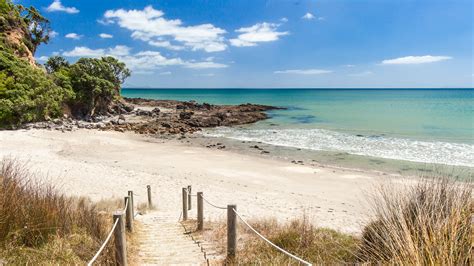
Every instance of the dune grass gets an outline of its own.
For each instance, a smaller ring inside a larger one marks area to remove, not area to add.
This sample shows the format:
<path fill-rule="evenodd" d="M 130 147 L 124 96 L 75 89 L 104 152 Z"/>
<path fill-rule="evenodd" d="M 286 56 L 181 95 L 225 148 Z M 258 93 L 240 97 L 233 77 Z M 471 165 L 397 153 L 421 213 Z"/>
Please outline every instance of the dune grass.
<path fill-rule="evenodd" d="M 469 265 L 472 261 L 472 247 L 473 243 L 472 226 L 473 209 L 472 192 L 472 182 L 457 182 L 447 178 L 437 178 L 435 179 L 421 179 L 416 185 L 398 186 L 381 186 L 374 198 L 372 206 L 375 217 L 374 221 L 367 225 L 363 232 L 359 249 L 358 256 L 361 261 L 379 262 L 397 265 Z"/>
<path fill-rule="evenodd" d="M 13 265 L 62 264 L 83 264 L 90 259 L 101 244 L 107 233 L 111 224 L 111 217 L 101 215 L 97 207 L 85 198 L 70 198 L 61 194 L 51 185 L 39 182 L 27 170 L 26 166 L 12 160 L 2 160 L 0 174 L 0 260 Z M 100 264 L 109 264 L 114 263 L 113 250 L 109 247 L 100 258 Z"/>
<path fill-rule="evenodd" d="M 305 216 L 285 224 L 278 223 L 275 219 L 251 220 L 250 224 L 271 241 L 289 252 L 317 265 L 352 264 L 376 265 L 471 265 L 473 260 L 472 251 L 473 244 L 472 219 L 473 215 L 472 182 L 458 182 L 448 178 L 420 179 L 415 182 L 404 185 L 381 185 L 375 191 L 372 203 L 374 218 L 365 227 L 360 235 L 356 236 L 346 234 L 325 228 L 318 228 L 312 225 Z M 227 264 L 240 265 L 298 265 L 297 261 L 283 254 L 264 242 L 239 222 L 238 227 L 238 247 L 237 256 L 234 261 L 221 261 Z M 200 233 L 205 241 L 214 244 L 215 252 L 222 254 L 221 258 L 225 258 L 226 236 L 226 226 L 224 222 L 208 223 L 204 232 Z"/>

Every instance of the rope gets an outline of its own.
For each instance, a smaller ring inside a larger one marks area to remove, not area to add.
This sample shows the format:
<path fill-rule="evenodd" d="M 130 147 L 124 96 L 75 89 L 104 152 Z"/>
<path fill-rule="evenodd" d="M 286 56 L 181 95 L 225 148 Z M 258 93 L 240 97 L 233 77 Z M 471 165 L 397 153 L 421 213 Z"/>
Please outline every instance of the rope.
<path fill-rule="evenodd" d="M 98 257 L 103 250 L 110 239 L 115 229 L 118 224 L 119 219 L 116 219 L 116 220 L 108 235 L 106 239 L 100 248 L 92 259 L 88 262 L 87 266 L 92 266 L 92 265 Z"/>
<path fill-rule="evenodd" d="M 283 253 L 296 260 L 300 262 L 309 266 L 313 265 L 312 264 L 292 254 L 278 246 L 273 243 L 266 238 L 253 228 L 248 222 L 244 220 L 240 214 L 234 209 L 233 210 L 235 213 L 246 226 L 248 227 L 261 238 L 268 243 Z"/>
<path fill-rule="evenodd" d="M 95 263 L 95 261 L 103 250 L 110 239 L 118 223 L 119 219 L 116 219 L 113 226 L 110 231 L 106 239 L 100 248 L 95 255 L 89 262 L 89 263 L 86 265 L 91 266 L 94 261 Z M 124 212 L 126 211 L 128 207 L 129 199 L 127 199 L 125 203 L 125 206 L 123 210 Z"/>
<path fill-rule="evenodd" d="M 128 197 L 125 203 L 125 206 L 123 210 L 123 212 L 126 212 L 128 207 L 129 199 Z"/>
<path fill-rule="evenodd" d="M 206 202 L 210 205 L 216 208 L 221 209 L 227 209 L 227 207 L 223 207 L 215 205 L 210 202 L 205 198 L 204 197 L 203 195 L 202 197 L 205 202 Z"/>

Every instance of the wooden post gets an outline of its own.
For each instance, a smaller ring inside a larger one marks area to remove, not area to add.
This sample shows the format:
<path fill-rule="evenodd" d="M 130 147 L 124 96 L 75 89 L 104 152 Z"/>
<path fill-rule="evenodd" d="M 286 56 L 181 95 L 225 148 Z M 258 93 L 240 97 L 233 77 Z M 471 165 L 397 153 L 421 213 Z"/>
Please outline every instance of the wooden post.
<path fill-rule="evenodd" d="M 128 265 L 127 262 L 126 240 L 125 231 L 124 215 L 122 211 L 117 211 L 113 214 L 113 218 L 114 222 L 118 219 L 118 223 L 114 233 L 115 249 L 115 255 L 116 261 L 118 265 L 124 266 Z"/>
<path fill-rule="evenodd" d="M 127 206 L 125 215 L 126 223 L 126 227 L 129 232 L 133 232 L 133 221 L 132 206 L 132 202 L 130 196 L 126 196 L 128 197 L 124 197 L 124 201 L 126 205 L 128 200 L 128 204 Z"/>
<path fill-rule="evenodd" d="M 197 192 L 197 230 L 203 230 L 203 192 Z"/>
<path fill-rule="evenodd" d="M 231 259 L 235 258 L 236 253 L 237 227 L 236 229 L 237 223 L 237 218 L 236 213 L 233 211 L 237 209 L 236 205 L 227 205 L 227 258 Z"/>
<path fill-rule="evenodd" d="M 147 189 L 148 201 L 148 207 L 149 209 L 153 209 L 152 199 L 151 192 L 151 186 L 149 185 L 147 185 Z"/>
<path fill-rule="evenodd" d="M 188 187 L 188 210 L 191 210 L 192 205 L 191 203 L 192 201 L 191 196 L 192 198 L 191 193 L 192 188 L 191 185 L 188 185 L 187 189 Z"/>
<path fill-rule="evenodd" d="M 188 201 L 187 188 L 182 188 L 182 194 L 183 206 L 183 210 L 182 211 L 183 213 L 182 218 L 183 216 L 183 221 L 186 221 L 188 217 L 188 207 L 187 205 Z"/>
<path fill-rule="evenodd" d="M 128 195 L 130 198 L 131 207 L 131 211 L 132 219 L 135 219 L 135 215 L 134 202 L 133 191 L 128 191 Z"/>

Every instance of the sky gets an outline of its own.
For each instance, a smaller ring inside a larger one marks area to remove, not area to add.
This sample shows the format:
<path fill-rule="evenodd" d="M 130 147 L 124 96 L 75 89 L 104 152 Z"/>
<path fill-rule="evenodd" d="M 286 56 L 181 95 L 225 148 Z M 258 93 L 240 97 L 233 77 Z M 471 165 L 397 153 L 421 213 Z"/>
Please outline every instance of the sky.
<path fill-rule="evenodd" d="M 72 63 L 81 57 L 113 56 L 126 63 L 133 75 L 125 82 L 124 87 L 149 88 L 367 88 L 474 87 L 473 30 L 473 0 L 345 0 L 269 0 L 265 1 L 253 0 L 157 0 L 153 1 L 91 0 L 17 0 L 13 2 L 27 6 L 34 5 L 51 21 L 52 37 L 50 43 L 40 46 L 35 56 L 40 63 L 53 55 L 62 55 Z"/>

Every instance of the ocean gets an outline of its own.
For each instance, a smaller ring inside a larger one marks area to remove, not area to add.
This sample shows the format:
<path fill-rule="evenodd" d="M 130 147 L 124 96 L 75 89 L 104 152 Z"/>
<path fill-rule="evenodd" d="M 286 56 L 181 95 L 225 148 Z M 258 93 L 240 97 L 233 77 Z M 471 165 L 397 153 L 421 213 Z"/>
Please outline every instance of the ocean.
<path fill-rule="evenodd" d="M 270 119 L 246 126 L 229 128 L 218 128 L 204 131 L 205 136 L 220 137 L 244 141 L 254 141 L 278 146 L 298 148 L 317 151 L 342 152 L 350 154 L 416 162 L 474 167 L 474 89 L 468 89 L 122 89 L 122 95 L 126 97 L 139 97 L 153 99 L 170 99 L 187 101 L 191 100 L 216 104 L 231 104 L 254 103 L 284 107 L 288 109 L 269 112 Z"/>

